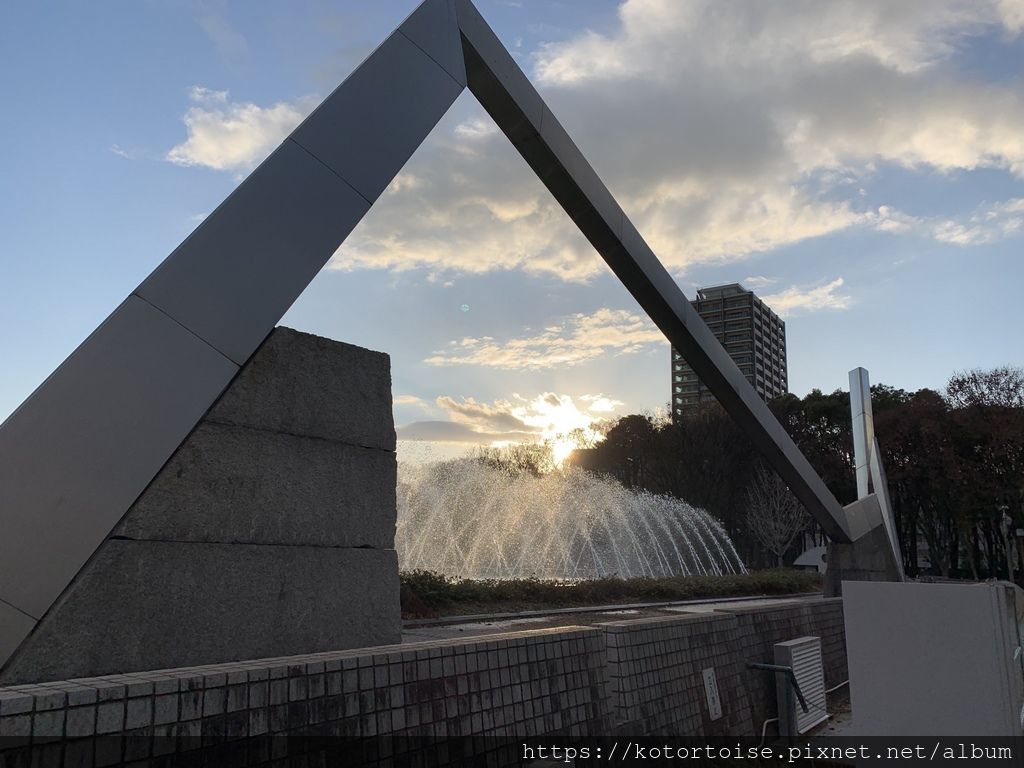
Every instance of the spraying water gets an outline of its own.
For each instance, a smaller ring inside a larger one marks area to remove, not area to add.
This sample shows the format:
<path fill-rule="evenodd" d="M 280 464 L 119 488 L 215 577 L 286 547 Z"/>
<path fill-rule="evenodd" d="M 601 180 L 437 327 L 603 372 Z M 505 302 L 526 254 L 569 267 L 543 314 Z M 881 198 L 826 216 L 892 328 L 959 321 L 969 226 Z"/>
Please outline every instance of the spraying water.
<path fill-rule="evenodd" d="M 455 577 L 483 579 L 537 578 L 574 580 L 607 577 L 662 576 L 745 572 L 745 568 L 720 523 L 705 512 L 677 499 L 626 489 L 616 481 L 572 467 L 538 476 L 528 473 L 512 473 L 470 458 L 415 466 L 402 464 L 399 470 L 396 548 L 402 569 L 427 569 Z"/>

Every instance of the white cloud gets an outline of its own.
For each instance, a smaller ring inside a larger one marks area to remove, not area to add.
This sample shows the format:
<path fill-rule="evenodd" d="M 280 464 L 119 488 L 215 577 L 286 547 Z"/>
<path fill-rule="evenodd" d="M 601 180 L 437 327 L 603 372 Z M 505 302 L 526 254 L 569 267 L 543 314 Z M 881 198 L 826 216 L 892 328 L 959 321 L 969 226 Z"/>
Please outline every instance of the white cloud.
<path fill-rule="evenodd" d="M 534 53 L 534 74 L 547 100 L 666 266 L 678 277 L 697 264 L 736 261 L 790 244 L 855 228 L 874 228 L 900 235 L 921 233 L 921 227 L 900 211 L 881 215 L 865 193 L 877 168 L 886 163 L 934 174 L 936 184 L 950 183 L 955 172 L 992 167 L 1024 178 L 1024 94 L 1014 81 L 996 81 L 958 71 L 957 53 L 976 36 L 988 35 L 993 45 L 1019 34 L 1024 24 L 1022 0 L 796 0 L 777 4 L 748 0 L 625 0 L 619 7 L 619 23 L 606 34 L 585 31 Z M 465 94 L 331 261 L 331 269 L 425 270 L 440 281 L 452 273 L 516 269 L 581 282 L 605 272 L 605 265 L 482 110 L 468 107 Z M 199 91 L 187 116 L 188 140 L 171 151 L 173 161 L 236 171 L 250 169 L 309 108 L 303 101 L 265 107 L 231 101 L 225 92 Z M 967 244 L 985 242 L 977 224 L 953 218 L 964 229 L 932 227 L 932 237 Z M 1000 236 L 1019 234 L 1009 216 Z"/>
<path fill-rule="evenodd" d="M 996 0 L 996 6 L 1004 26 L 1011 35 L 1017 35 L 1024 31 L 1024 2 L 1021 0 Z"/>
<path fill-rule="evenodd" d="M 490 433 L 476 429 L 469 425 L 450 421 L 433 420 L 435 421 L 419 421 L 400 426 L 396 430 L 398 441 L 405 441 L 447 443 L 464 443 L 476 445 L 506 442 L 511 438 L 507 435 L 500 433 Z M 521 441 L 522 435 L 511 437 L 514 442 Z"/>
<path fill-rule="evenodd" d="M 825 309 L 838 310 L 848 309 L 852 303 L 852 297 L 838 291 L 844 284 L 844 278 L 840 277 L 830 282 L 814 286 L 792 286 L 780 292 L 761 297 L 764 302 L 781 316 L 785 317 L 798 313 Z"/>
<path fill-rule="evenodd" d="M 498 130 L 495 124 L 491 121 L 486 120 L 480 117 L 475 117 L 456 126 L 454 130 L 454 134 L 459 137 L 467 139 L 481 139 L 496 134 Z"/>
<path fill-rule="evenodd" d="M 611 412 L 620 406 L 624 405 L 623 402 L 598 394 L 600 395 L 582 395 L 579 399 L 590 404 L 588 408 L 589 411 L 597 413 Z"/>
<path fill-rule="evenodd" d="M 646 317 L 626 311 L 603 308 L 591 314 L 575 314 L 551 325 L 532 335 L 500 341 L 491 337 L 467 338 L 450 342 L 447 348 L 436 352 L 424 362 L 436 366 L 471 365 L 508 370 L 537 370 L 572 366 L 605 356 L 636 353 L 652 344 L 664 342 L 664 336 Z"/>
<path fill-rule="evenodd" d="M 604 395 L 583 394 L 574 398 L 570 395 L 545 392 L 529 399 L 516 394 L 508 399 L 501 399 L 488 403 L 469 398 L 437 397 L 436 404 L 447 413 L 449 420 L 415 422 L 398 428 L 399 439 L 445 442 L 461 442 L 481 444 L 499 444 L 511 442 L 541 442 L 567 436 L 575 430 L 580 430 L 590 439 L 599 439 L 599 429 L 622 403 Z"/>
<path fill-rule="evenodd" d="M 772 4 L 702 0 L 629 0 L 620 7 L 621 25 L 607 37 L 587 32 L 565 42 L 545 46 L 536 56 L 536 72 L 550 103 L 664 263 L 677 275 L 698 263 L 731 261 L 854 227 L 874 227 L 880 223 L 860 192 L 880 161 L 940 173 L 991 166 L 1024 175 L 1024 97 L 1012 85 L 963 79 L 948 62 L 969 35 L 1013 30 L 994 3 L 928 0 Z M 482 271 L 515 268 L 583 281 L 603 272 L 603 264 L 483 113 L 442 130 L 420 154 L 417 170 L 428 182 L 417 194 L 389 200 L 390 212 L 374 212 L 336 256 L 332 267 Z"/>
<path fill-rule="evenodd" d="M 765 288 L 778 282 L 778 278 L 762 276 L 747 276 L 741 283 L 748 289 L 756 291 Z"/>
<path fill-rule="evenodd" d="M 392 181 L 386 189 L 386 194 L 397 194 L 409 190 L 414 190 L 419 188 L 423 185 L 423 181 L 418 177 L 411 173 L 399 173 Z"/>
<path fill-rule="evenodd" d="M 436 399 L 437 405 L 446 411 L 452 421 L 490 430 L 496 432 L 524 434 L 532 431 L 520 417 L 514 414 L 515 408 L 509 401 L 501 400 L 490 404 L 477 402 L 473 397 L 457 400 L 449 396 L 441 396 Z"/>
<path fill-rule="evenodd" d="M 1024 234 L 1024 198 L 1016 198 L 981 209 L 963 220 L 952 220 L 938 223 L 933 228 L 933 236 L 940 241 L 967 246 L 993 243 L 1015 235 Z"/>
<path fill-rule="evenodd" d="M 880 208 L 875 219 L 875 227 L 880 231 L 901 234 L 915 234 L 941 242 L 964 246 L 991 244 L 1024 233 L 1024 198 L 1012 198 L 995 204 L 985 204 L 972 212 L 956 218 L 916 217 L 884 206 Z"/>
<path fill-rule="evenodd" d="M 315 105 L 315 100 L 307 98 L 294 103 L 282 102 L 269 107 L 261 107 L 256 104 L 230 101 L 228 91 L 217 91 L 194 85 L 189 94 L 193 106 L 188 109 L 183 118 L 187 131 L 187 140 L 172 148 L 166 156 L 169 161 L 182 166 L 201 166 L 223 171 L 246 172 L 252 169 L 270 153 L 294 128 Z"/>
<path fill-rule="evenodd" d="M 715 0 L 627 0 L 619 6 L 620 29 L 607 36 L 587 31 L 571 41 L 546 45 L 538 55 L 537 72 L 543 83 L 571 83 L 646 75 L 670 79 L 681 67 L 712 66 L 753 71 L 767 65 L 776 70 L 804 62 L 820 65 L 851 59 L 867 59 L 899 72 L 915 72 L 952 55 L 962 37 L 977 34 L 995 25 L 1014 35 L 1022 26 L 1020 0 L 860 0 L 802 0 L 769 4 L 750 0 L 725 4 Z"/>
<path fill-rule="evenodd" d="M 393 398 L 393 405 L 397 406 L 406 405 L 410 405 L 425 406 L 425 401 L 421 398 L 414 395 L 395 395 Z"/>

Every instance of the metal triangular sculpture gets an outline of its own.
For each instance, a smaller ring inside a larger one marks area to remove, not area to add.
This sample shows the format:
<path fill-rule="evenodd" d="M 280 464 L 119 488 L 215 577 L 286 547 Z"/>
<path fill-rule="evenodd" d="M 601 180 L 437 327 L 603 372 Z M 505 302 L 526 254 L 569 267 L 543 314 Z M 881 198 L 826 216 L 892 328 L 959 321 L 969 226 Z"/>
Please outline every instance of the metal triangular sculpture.
<path fill-rule="evenodd" d="M 833 540 L 846 541 L 852 537 L 842 508 L 719 344 L 470 0 L 426 0 L 156 269 L 0 427 L 0 663 L 9 657 L 47 612 L 286 311 L 366 213 L 464 88 L 469 88 L 610 267 Z"/>
<path fill-rule="evenodd" d="M 849 372 L 852 430 L 858 501 L 867 499 L 871 496 L 876 496 L 882 526 L 885 530 L 891 547 L 894 563 L 901 581 L 904 577 L 902 556 L 897 534 L 891 501 L 878 440 L 875 434 L 869 376 L 868 371 L 861 366 Z"/>

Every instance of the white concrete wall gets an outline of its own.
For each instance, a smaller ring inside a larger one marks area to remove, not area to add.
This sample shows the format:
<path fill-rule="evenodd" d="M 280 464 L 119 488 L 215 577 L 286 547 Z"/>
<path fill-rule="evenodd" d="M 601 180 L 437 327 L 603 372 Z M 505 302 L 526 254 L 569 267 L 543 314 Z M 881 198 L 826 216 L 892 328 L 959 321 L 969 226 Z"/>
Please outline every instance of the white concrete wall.
<path fill-rule="evenodd" d="M 1007 584 L 951 584 L 843 582 L 844 607 L 854 733 L 862 735 L 893 736 L 1021 736 L 1022 677 L 1020 661 L 1013 658 L 1019 643 L 1015 594 L 1021 591 Z"/>

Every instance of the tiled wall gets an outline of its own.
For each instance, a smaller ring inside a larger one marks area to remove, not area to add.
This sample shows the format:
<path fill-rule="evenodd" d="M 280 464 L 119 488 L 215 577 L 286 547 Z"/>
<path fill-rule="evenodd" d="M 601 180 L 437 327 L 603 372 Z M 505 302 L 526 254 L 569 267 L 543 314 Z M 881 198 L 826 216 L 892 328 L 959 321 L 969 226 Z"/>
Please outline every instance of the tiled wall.
<path fill-rule="evenodd" d="M 602 625 L 606 632 L 609 663 L 609 683 L 616 720 L 625 731 L 636 734 L 713 735 L 725 736 L 750 733 L 752 729 L 742 677 L 744 672 L 737 649 L 737 625 L 731 617 L 713 613 L 704 615 L 693 614 L 656 620 L 616 622 Z M 704 693 L 703 670 L 713 667 L 723 712 L 721 718 L 712 721 Z"/>
<path fill-rule="evenodd" d="M 845 634 L 842 598 L 833 598 L 813 602 L 750 608 L 723 609 L 723 613 L 728 613 L 735 617 L 740 629 L 740 653 L 746 659 L 771 663 L 774 657 L 773 644 L 809 635 L 820 637 L 826 689 L 848 680 Z M 752 721 L 759 727 L 765 719 L 775 716 L 777 707 L 774 675 L 761 671 L 751 671 L 745 676 Z"/>
<path fill-rule="evenodd" d="M 661 734 L 708 739 L 745 736 L 758 732 L 765 719 L 776 715 L 774 674 L 746 668 L 752 662 L 773 663 L 772 644 L 812 634 L 822 638 L 826 687 L 846 680 L 845 643 L 841 599 L 735 609 L 725 609 L 709 614 L 684 614 L 672 618 L 614 622 L 600 625 L 607 637 L 609 687 L 615 722 L 628 733 Z M 712 720 L 702 671 L 713 667 L 722 711 L 722 716 Z"/>
<path fill-rule="evenodd" d="M 244 746 L 270 757 L 276 745 L 272 735 L 338 736 L 356 739 L 387 734 L 408 737 L 410 748 L 421 748 L 422 740 L 464 735 L 526 737 L 550 734 L 581 738 L 607 732 L 604 639 L 601 630 L 573 627 L 488 636 L 472 640 L 439 641 L 221 665 L 159 671 L 0 689 L 0 745 L 11 748 L 18 739 L 33 751 L 32 764 L 99 766 L 173 753 Z"/>
<path fill-rule="evenodd" d="M 460 736 L 490 736 L 472 749 L 495 750 L 506 740 L 551 735 L 583 740 L 619 733 L 673 735 L 711 740 L 748 737 L 757 733 L 765 716 L 774 716 L 773 676 L 746 668 L 750 661 L 771 661 L 771 643 L 813 633 L 822 637 L 828 685 L 846 679 L 841 600 L 829 600 L 665 618 L 645 619 L 383 647 L 0 688 L 0 750 L 21 750 L 0 755 L 0 765 L 60 765 L 90 768 L 201 750 L 205 761 L 219 750 L 246 751 L 250 765 L 274 757 L 278 749 L 291 748 L 282 737 L 344 737 L 346 744 L 376 736 L 398 736 L 388 749 L 423 749 L 423 744 Z M 721 718 L 710 717 L 702 672 L 713 667 L 722 709 Z"/>

